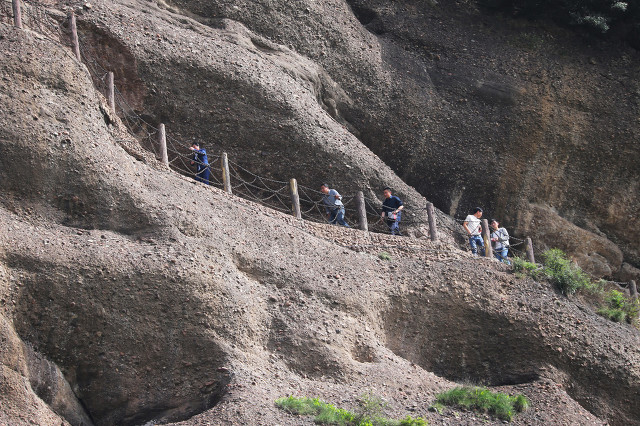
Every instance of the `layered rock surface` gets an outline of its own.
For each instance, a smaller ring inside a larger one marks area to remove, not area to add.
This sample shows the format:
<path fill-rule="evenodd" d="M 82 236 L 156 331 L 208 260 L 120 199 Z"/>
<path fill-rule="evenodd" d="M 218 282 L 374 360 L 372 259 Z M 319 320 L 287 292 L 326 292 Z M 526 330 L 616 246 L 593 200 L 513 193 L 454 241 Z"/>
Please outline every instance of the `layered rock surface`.
<path fill-rule="evenodd" d="M 85 17 L 117 38 L 137 61 L 137 74 L 122 74 L 123 84 L 133 78 L 142 80 L 145 92 L 138 97 L 140 109 L 160 121 L 168 121 L 181 136 L 206 141 L 211 147 L 228 149 L 258 170 L 286 179 L 293 175 L 310 187 L 325 179 L 352 192 L 374 182 L 344 168 L 355 160 L 346 129 L 388 164 L 400 177 L 449 214 L 462 219 L 473 206 L 480 205 L 520 236 L 531 235 L 540 249 L 559 247 L 569 249 L 577 262 L 595 275 L 620 278 L 621 267 L 638 274 L 639 263 L 637 226 L 639 153 L 638 148 L 638 52 L 594 40 L 587 41 L 568 32 L 480 13 L 469 4 L 438 4 L 434 2 L 341 0 L 285 2 L 275 1 L 208 1 L 176 0 L 157 2 L 172 17 L 157 24 L 129 8 L 119 16 L 97 6 Z M 227 40 L 241 49 L 207 40 L 206 31 L 196 21 L 227 35 Z M 561 235 L 546 228 L 567 221 L 577 226 Z M 118 69 L 117 57 L 104 51 L 100 60 Z M 283 104 L 306 101 L 304 115 Z M 156 14 L 156 2 L 149 3 L 147 14 Z M 276 166 L 290 161 L 286 174 Z M 532 223 L 531 213 L 544 210 Z"/>
<path fill-rule="evenodd" d="M 389 400 L 391 416 L 424 415 L 432 422 L 478 423 L 471 412 L 450 418 L 426 411 L 435 394 L 465 379 L 527 394 L 535 405 L 518 420 L 523 423 L 638 424 L 638 406 L 627 403 L 640 393 L 638 331 L 599 318 L 579 300 L 566 300 L 549 286 L 516 279 L 490 260 L 474 259 L 456 247 L 452 222 L 440 213 L 442 243 L 391 237 L 303 222 L 202 185 L 164 169 L 124 132 L 120 121 L 109 114 L 86 69 L 64 47 L 29 30 L 19 31 L 0 23 L 0 68 L 2 75 L 0 126 L 0 278 L 2 421 L 7 423 L 134 424 L 183 421 L 187 424 L 301 424 L 273 407 L 273 399 L 289 394 L 318 396 L 349 408 L 366 389 Z M 219 21 L 215 29 L 157 8 L 153 2 L 125 2 L 97 3 L 80 26 L 84 41 L 96 36 L 93 51 L 117 44 L 122 72 L 132 81 L 129 100 L 145 112 L 165 111 L 153 102 L 175 105 L 166 118 L 187 137 L 204 130 L 189 121 L 194 105 L 234 98 L 237 103 L 217 118 L 231 119 L 227 132 L 237 129 L 236 153 L 251 152 L 243 143 L 259 136 L 258 128 L 268 118 L 300 147 L 265 148 L 291 159 L 282 166 L 316 180 L 325 177 L 330 165 L 339 169 L 334 178 L 374 188 L 389 182 L 417 206 L 425 201 L 321 108 L 314 84 L 330 85 L 331 80 L 300 55 L 262 39 L 232 21 Z M 217 84 L 219 98 L 202 90 L 198 97 L 172 97 L 198 81 L 173 71 L 199 66 L 209 72 L 202 84 Z M 254 81 L 242 73 L 252 60 L 273 77 Z M 150 43 L 167 44 L 177 44 L 163 54 Z M 201 55 L 212 44 L 225 55 Z M 381 261 L 377 255 L 383 249 L 391 253 L 392 262 Z M 263 162 L 248 155 L 242 159 L 257 167 Z M 244 113 L 260 105 L 262 115 Z M 152 71 L 158 82 L 147 83 Z"/>

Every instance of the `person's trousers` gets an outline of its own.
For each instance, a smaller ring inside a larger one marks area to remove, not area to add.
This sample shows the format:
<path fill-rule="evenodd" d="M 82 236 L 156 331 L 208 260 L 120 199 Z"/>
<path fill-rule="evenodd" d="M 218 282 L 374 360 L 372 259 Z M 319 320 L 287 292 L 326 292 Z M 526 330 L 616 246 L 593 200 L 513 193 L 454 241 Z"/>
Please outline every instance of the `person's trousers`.
<path fill-rule="evenodd" d="M 485 255 L 484 242 L 482 236 L 478 235 L 473 235 L 475 236 L 469 236 L 469 242 L 471 249 L 471 250 L 474 255 L 478 255 L 478 251 L 482 257 L 483 256 Z"/>
<path fill-rule="evenodd" d="M 349 226 L 344 219 L 345 212 L 345 208 L 338 208 L 340 209 L 336 209 L 330 210 L 329 222 L 332 224 L 338 224 L 346 227 L 350 227 Z"/>
<path fill-rule="evenodd" d="M 503 247 L 503 248 L 496 250 L 494 250 L 494 255 L 496 258 L 498 260 L 509 265 L 511 264 L 507 257 L 508 255 L 508 247 Z"/>
<path fill-rule="evenodd" d="M 401 220 L 401 212 L 398 212 L 395 220 L 387 219 L 387 224 L 390 230 L 392 235 L 400 234 L 399 224 Z M 388 212 L 387 215 L 389 214 Z"/>
<path fill-rule="evenodd" d="M 195 177 L 196 181 L 202 182 L 206 184 L 210 184 L 210 170 L 208 166 L 204 167 L 201 168 L 199 166 L 196 174 Z"/>

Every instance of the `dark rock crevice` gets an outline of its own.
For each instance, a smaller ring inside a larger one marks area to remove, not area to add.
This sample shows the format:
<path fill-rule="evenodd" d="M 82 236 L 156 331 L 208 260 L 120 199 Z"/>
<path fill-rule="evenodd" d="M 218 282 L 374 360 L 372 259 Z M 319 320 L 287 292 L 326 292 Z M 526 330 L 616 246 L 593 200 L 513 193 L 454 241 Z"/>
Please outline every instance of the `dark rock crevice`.
<path fill-rule="evenodd" d="M 346 0 L 355 16 L 364 27 L 374 35 L 381 35 L 385 34 L 384 22 L 380 18 L 378 13 L 365 2 L 358 0 Z"/>

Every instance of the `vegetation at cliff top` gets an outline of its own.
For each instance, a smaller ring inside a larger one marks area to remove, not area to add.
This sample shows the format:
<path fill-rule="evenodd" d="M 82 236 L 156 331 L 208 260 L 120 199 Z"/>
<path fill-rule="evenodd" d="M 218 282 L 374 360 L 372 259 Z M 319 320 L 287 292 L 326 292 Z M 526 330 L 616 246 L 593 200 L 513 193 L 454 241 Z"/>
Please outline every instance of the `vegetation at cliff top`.
<path fill-rule="evenodd" d="M 640 48 L 640 2 L 633 0 L 622 1 L 612 0 L 477 0 L 480 5 L 493 9 L 505 11 L 515 16 L 525 17 L 531 19 L 551 19 L 560 24 L 582 27 L 600 34 L 615 33 L 636 48 Z"/>
<path fill-rule="evenodd" d="M 601 305 L 597 313 L 613 321 L 633 323 L 638 317 L 640 310 L 640 300 L 627 298 L 623 293 L 617 290 L 611 290 L 605 293 L 605 286 L 603 281 L 594 281 L 578 266 L 568 259 L 565 253 L 558 249 L 551 249 L 544 252 L 541 257 L 544 264 L 538 265 L 516 257 L 513 262 L 513 269 L 517 276 L 529 276 L 536 280 L 547 279 L 557 286 L 560 291 L 566 295 L 582 292 L 596 296 Z"/>
<path fill-rule="evenodd" d="M 530 403 L 528 399 L 522 395 L 511 396 L 500 392 L 493 392 L 486 388 L 463 386 L 441 393 L 436 396 L 436 403 L 432 406 L 436 411 L 441 412 L 444 405 L 459 407 L 465 409 L 470 409 L 490 414 L 500 419 L 504 420 L 511 421 L 516 414 L 525 410 L 529 407 Z"/>
<path fill-rule="evenodd" d="M 353 412 L 338 408 L 317 398 L 311 398 L 305 397 L 297 398 L 292 396 L 281 398 L 275 401 L 276 406 L 292 414 L 301 415 L 315 415 L 314 422 L 319 424 L 332 425 L 357 426 L 424 426 L 428 424 L 425 420 L 419 417 L 415 418 L 408 416 L 400 420 L 393 420 L 383 417 L 382 413 L 385 405 L 381 399 L 370 394 L 366 394 L 361 397 L 358 409 Z"/>

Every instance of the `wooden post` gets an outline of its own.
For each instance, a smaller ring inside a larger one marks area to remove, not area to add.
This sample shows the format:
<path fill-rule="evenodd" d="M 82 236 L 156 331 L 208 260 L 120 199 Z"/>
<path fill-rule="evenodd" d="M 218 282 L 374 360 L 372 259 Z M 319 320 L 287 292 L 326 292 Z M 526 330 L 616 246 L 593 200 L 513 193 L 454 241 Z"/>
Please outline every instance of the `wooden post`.
<path fill-rule="evenodd" d="M 532 241 L 530 237 L 526 237 L 526 250 L 528 261 L 535 264 L 535 260 L 533 248 Z"/>
<path fill-rule="evenodd" d="M 358 218 L 359 228 L 364 231 L 368 231 L 368 226 L 365 201 L 363 191 L 358 191 L 356 195 L 356 205 L 358 214 Z"/>
<path fill-rule="evenodd" d="M 298 191 L 297 182 L 295 178 L 291 178 L 290 181 L 290 193 L 292 204 L 292 209 L 293 213 L 297 219 L 301 219 L 301 213 L 299 196 Z"/>
<path fill-rule="evenodd" d="M 114 77 L 114 73 L 112 72 L 108 72 L 107 85 L 107 100 L 110 108 L 114 115 L 116 111 L 115 106 L 115 98 Z"/>
<path fill-rule="evenodd" d="M 76 18 L 75 13 L 72 12 L 71 15 L 70 20 L 72 39 L 74 53 L 78 61 L 81 61 L 81 56 L 79 47 L 79 43 L 77 31 Z"/>
<path fill-rule="evenodd" d="M 229 169 L 228 160 L 228 156 L 226 152 L 223 152 L 221 159 L 221 163 L 223 182 L 225 192 L 232 194 L 232 190 L 231 186 Z"/>
<path fill-rule="evenodd" d="M 22 20 L 21 9 L 20 0 L 12 0 L 13 12 L 14 22 L 14 26 L 19 29 L 23 29 Z"/>
<path fill-rule="evenodd" d="M 485 256 L 489 258 L 493 257 L 491 240 L 490 237 L 490 233 L 489 229 L 488 220 L 486 219 L 482 219 L 483 238 L 485 246 Z"/>
<path fill-rule="evenodd" d="M 160 147 L 160 154 L 162 163 L 167 167 L 169 167 L 168 156 L 167 152 L 166 133 L 165 126 L 162 122 L 159 126 L 159 134 L 158 139 Z"/>
<path fill-rule="evenodd" d="M 437 233 L 435 217 L 434 207 L 432 203 L 431 202 L 427 202 L 426 206 L 428 217 L 429 229 L 430 233 L 430 237 L 432 241 L 436 241 L 437 239 Z"/>
<path fill-rule="evenodd" d="M 638 293 L 636 283 L 633 279 L 629 283 L 629 285 L 630 297 L 634 299 L 638 298 Z"/>

